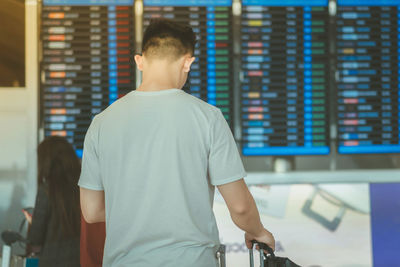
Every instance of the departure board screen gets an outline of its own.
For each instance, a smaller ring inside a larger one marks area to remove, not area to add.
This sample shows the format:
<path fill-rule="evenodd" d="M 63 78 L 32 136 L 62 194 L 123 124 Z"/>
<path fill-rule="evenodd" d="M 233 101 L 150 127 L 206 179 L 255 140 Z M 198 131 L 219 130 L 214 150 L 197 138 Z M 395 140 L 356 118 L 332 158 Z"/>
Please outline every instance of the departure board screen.
<path fill-rule="evenodd" d="M 328 99 L 329 84 L 328 47 L 328 1 L 324 0 L 303 1 L 285 0 L 244 0 L 242 9 L 241 38 L 242 61 L 241 90 L 242 155 L 248 156 L 329 154 L 330 150 L 329 146 Z"/>
<path fill-rule="evenodd" d="M 337 32 L 336 36 L 338 83 L 337 97 L 338 101 L 337 119 L 338 129 L 338 153 L 400 153 L 400 138 L 399 134 L 400 122 L 400 85 L 399 81 L 400 67 L 400 4 L 399 0 L 371 1 L 338 0 L 337 13 Z"/>
<path fill-rule="evenodd" d="M 78 156 L 82 156 L 83 143 L 85 134 L 93 116 L 130 91 L 135 88 L 135 67 L 132 59 L 134 54 L 134 27 L 133 0 L 87 0 L 83 1 L 71 0 L 44 0 L 42 7 L 41 38 L 42 42 L 41 85 L 42 111 L 45 136 L 57 135 L 66 137 L 73 144 Z"/>
<path fill-rule="evenodd" d="M 232 36 L 230 24 L 232 19 L 231 0 L 218 0 L 214 1 L 210 0 L 189 1 L 157 0 L 144 0 L 144 30 L 149 24 L 151 19 L 158 18 L 165 18 L 190 25 L 193 29 L 197 36 L 197 44 L 195 50 L 195 55 L 196 59 L 191 68 L 188 79 L 183 89 L 187 92 L 221 109 L 224 116 L 232 127 L 232 110 L 231 106 L 233 93 L 232 88 Z"/>

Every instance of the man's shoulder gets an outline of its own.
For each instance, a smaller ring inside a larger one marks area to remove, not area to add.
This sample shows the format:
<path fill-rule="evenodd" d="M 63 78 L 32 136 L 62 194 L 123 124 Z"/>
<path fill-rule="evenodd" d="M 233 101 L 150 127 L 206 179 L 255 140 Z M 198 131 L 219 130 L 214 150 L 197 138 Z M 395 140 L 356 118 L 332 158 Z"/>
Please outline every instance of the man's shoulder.
<path fill-rule="evenodd" d="M 218 108 L 195 96 L 185 92 L 185 94 L 181 94 L 189 101 L 184 101 L 187 102 L 198 107 L 204 111 L 212 114 L 215 116 L 219 111 L 219 109 Z"/>
<path fill-rule="evenodd" d="M 119 110 L 124 104 L 127 100 L 128 95 L 126 95 L 121 98 L 120 98 L 113 103 L 111 104 L 102 111 L 96 115 L 94 117 L 92 122 L 97 121 L 95 122 L 99 123 L 103 121 L 108 119 L 106 118 L 111 114 Z"/>
<path fill-rule="evenodd" d="M 220 110 L 216 107 L 208 103 L 197 97 L 186 92 L 183 91 L 174 97 L 179 100 L 174 102 L 174 104 L 187 111 L 191 110 L 197 113 L 199 112 L 209 118 L 213 119 L 217 117 Z M 129 98 L 129 94 L 121 98 L 116 101 L 94 117 L 92 121 L 94 128 L 100 127 L 101 124 L 106 124 L 111 121 L 114 121 L 116 117 L 122 114 L 125 114 L 127 109 L 132 109 L 132 104 L 128 101 L 134 98 Z"/>

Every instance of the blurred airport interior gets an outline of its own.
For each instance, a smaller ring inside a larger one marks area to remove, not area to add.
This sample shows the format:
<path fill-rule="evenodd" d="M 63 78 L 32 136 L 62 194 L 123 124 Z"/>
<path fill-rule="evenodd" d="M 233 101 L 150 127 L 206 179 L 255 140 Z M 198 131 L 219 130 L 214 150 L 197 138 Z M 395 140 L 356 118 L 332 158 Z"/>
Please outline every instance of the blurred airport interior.
<path fill-rule="evenodd" d="M 399 242 L 400 206 L 400 1 L 393 0 L 174 0 L 0 0 L 0 232 L 7 230 L 19 231 L 25 237 L 27 229 L 21 209 L 34 206 L 37 189 L 37 146 L 46 136 L 65 136 L 73 146 L 78 156 L 82 158 L 83 140 L 92 118 L 140 84 L 141 76 L 132 57 L 141 52 L 142 33 L 153 18 L 167 18 L 189 24 L 197 35 L 196 58 L 184 88 L 186 92 L 220 108 L 234 135 L 248 175 L 246 179 L 261 214 L 263 224 L 270 227 L 278 242 L 277 255 L 289 257 L 303 266 L 361 267 L 400 266 Z M 214 209 L 220 232 L 221 242 L 227 245 L 227 266 L 248 266 L 248 254 L 241 232 L 233 224 L 220 194 L 216 192 Z M 25 253 L 24 247 L 14 243 L 12 253 L 16 255 Z"/>

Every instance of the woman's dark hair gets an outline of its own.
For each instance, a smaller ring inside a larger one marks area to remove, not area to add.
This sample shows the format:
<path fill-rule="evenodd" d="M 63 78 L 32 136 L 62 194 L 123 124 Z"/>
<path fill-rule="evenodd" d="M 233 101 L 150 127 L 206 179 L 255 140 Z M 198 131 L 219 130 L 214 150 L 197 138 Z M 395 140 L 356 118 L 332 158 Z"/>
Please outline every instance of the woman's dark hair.
<path fill-rule="evenodd" d="M 80 234 L 80 205 L 79 188 L 77 184 L 80 174 L 80 161 L 71 145 L 64 137 L 53 136 L 45 139 L 38 147 L 38 182 L 39 186 L 46 186 L 48 193 L 51 211 L 55 216 L 59 225 L 61 226 L 61 231 L 64 236 L 75 236 Z"/>

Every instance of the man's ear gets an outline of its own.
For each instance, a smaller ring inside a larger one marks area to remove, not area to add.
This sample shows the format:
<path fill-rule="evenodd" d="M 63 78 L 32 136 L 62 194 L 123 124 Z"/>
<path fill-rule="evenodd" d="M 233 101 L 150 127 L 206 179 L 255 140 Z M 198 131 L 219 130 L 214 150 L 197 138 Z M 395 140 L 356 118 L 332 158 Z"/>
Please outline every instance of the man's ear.
<path fill-rule="evenodd" d="M 135 55 L 134 58 L 135 61 L 138 69 L 141 71 L 143 71 L 143 56 L 141 55 Z"/>
<path fill-rule="evenodd" d="M 189 72 L 190 70 L 190 68 L 192 64 L 195 60 L 195 57 L 185 57 L 183 68 L 184 73 L 185 72 Z"/>

